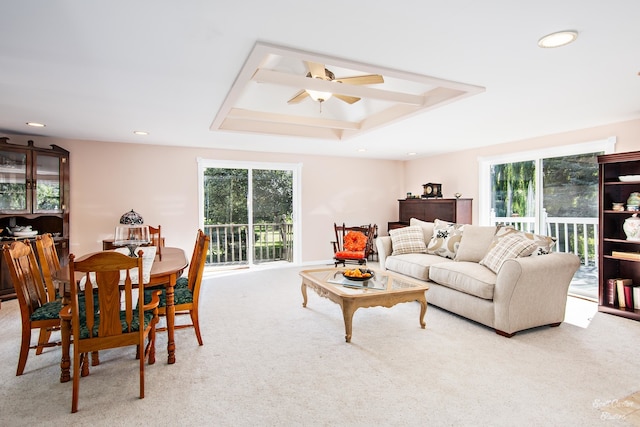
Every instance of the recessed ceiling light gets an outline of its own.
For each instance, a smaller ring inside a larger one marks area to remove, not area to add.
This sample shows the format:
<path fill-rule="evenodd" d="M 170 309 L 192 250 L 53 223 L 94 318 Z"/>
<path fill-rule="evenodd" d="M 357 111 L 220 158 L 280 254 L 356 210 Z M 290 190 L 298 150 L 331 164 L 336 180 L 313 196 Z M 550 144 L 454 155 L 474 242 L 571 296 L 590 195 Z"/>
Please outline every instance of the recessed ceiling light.
<path fill-rule="evenodd" d="M 567 30 L 565 31 L 561 31 L 549 34 L 539 39 L 538 46 L 542 48 L 553 48 L 563 46 L 568 44 L 576 40 L 578 36 L 578 32 L 573 30 Z"/>
<path fill-rule="evenodd" d="M 366 152 L 366 149 L 364 148 L 360 148 L 356 151 L 361 152 Z"/>
<path fill-rule="evenodd" d="M 47 125 L 35 122 L 27 122 L 25 123 L 29 126 L 36 127 L 44 127 Z"/>
<path fill-rule="evenodd" d="M 143 131 L 134 131 L 133 133 L 136 135 L 149 135 L 149 132 Z"/>
<path fill-rule="evenodd" d="M 410 152 L 406 154 L 409 156 L 414 156 L 418 153 L 414 152 Z"/>

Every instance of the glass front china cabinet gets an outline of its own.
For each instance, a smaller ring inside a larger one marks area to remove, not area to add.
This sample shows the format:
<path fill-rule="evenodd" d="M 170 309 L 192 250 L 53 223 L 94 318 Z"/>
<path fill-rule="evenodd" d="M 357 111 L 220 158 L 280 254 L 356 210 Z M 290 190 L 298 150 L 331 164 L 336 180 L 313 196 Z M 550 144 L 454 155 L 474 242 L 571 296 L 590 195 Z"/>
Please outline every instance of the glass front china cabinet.
<path fill-rule="evenodd" d="M 0 224 L 2 244 L 9 244 L 14 240 L 25 240 L 34 241 L 37 234 L 52 233 L 61 264 L 66 264 L 68 254 L 69 232 L 69 152 L 55 144 L 47 148 L 36 147 L 31 139 L 26 146 L 8 142 L 9 138 L 0 138 Z M 0 264 L 0 300 L 15 297 L 15 292 L 3 258 Z"/>

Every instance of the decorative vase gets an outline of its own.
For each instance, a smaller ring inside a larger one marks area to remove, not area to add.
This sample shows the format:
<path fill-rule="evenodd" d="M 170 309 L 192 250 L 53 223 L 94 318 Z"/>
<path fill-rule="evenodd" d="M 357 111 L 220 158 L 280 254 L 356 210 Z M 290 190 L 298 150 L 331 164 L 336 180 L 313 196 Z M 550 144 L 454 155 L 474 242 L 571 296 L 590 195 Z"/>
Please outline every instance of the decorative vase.
<path fill-rule="evenodd" d="M 627 200 L 627 205 L 633 205 L 637 206 L 640 205 L 640 192 L 632 192 Z"/>
<path fill-rule="evenodd" d="M 634 241 L 640 241 L 640 219 L 637 214 L 633 214 L 632 216 L 626 219 L 623 225 L 623 230 L 627 236 L 627 240 Z"/>

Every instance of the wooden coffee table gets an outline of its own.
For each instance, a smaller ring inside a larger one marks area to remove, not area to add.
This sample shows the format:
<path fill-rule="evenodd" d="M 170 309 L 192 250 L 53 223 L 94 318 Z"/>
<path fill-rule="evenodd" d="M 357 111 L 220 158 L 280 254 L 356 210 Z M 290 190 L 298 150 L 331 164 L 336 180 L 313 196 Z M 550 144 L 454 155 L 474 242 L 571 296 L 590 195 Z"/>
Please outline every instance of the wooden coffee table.
<path fill-rule="evenodd" d="M 313 289 L 319 296 L 327 298 L 341 306 L 345 325 L 346 342 L 350 342 L 352 334 L 352 320 L 354 312 L 359 308 L 381 306 L 389 308 L 399 303 L 418 301 L 421 306 L 419 320 L 421 328 L 425 328 L 424 318 L 427 308 L 427 304 L 425 294 L 429 287 L 425 282 L 387 271 L 374 270 L 375 277 L 365 283 L 345 280 L 341 273 L 346 269 L 330 268 L 300 271 L 302 282 L 301 289 L 303 297 L 303 307 L 307 306 L 307 287 Z"/>

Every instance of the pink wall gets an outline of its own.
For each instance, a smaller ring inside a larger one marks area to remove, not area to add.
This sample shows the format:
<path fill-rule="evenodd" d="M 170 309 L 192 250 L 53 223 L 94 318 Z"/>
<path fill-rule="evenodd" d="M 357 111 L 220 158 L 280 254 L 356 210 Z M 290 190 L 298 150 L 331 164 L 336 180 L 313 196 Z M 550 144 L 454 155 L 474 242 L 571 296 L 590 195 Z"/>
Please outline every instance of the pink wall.
<path fill-rule="evenodd" d="M 11 143 L 23 143 L 32 138 L 37 146 L 47 147 L 51 144 L 56 144 L 70 151 L 71 187 L 70 220 L 71 235 L 70 252 L 77 255 L 102 249 L 102 239 L 113 237 L 114 229 L 123 213 L 131 209 L 141 214 L 148 225 L 161 224 L 167 246 L 182 247 L 190 256 L 198 225 L 198 171 L 197 158 L 265 162 L 302 163 L 302 263 L 332 260 L 333 252 L 330 242 L 334 239 L 333 222 L 355 225 L 377 223 L 386 233 L 386 222 L 398 216 L 396 200 L 402 192 L 402 162 L 392 161 L 219 150 L 59 139 L 10 135 Z"/>
<path fill-rule="evenodd" d="M 422 184 L 429 182 L 442 182 L 445 197 L 452 197 L 456 191 L 474 199 L 474 222 L 477 222 L 478 172 L 478 157 L 605 139 L 611 136 L 617 136 L 616 152 L 640 150 L 640 119 L 616 124 L 487 147 L 406 162 L 221 150 L 59 139 L 30 136 L 10 136 L 10 143 L 23 143 L 32 138 L 37 146 L 47 147 L 54 143 L 70 151 L 71 184 L 71 252 L 77 255 L 101 249 L 101 239 L 113 237 L 114 228 L 122 214 L 132 208 L 140 213 L 149 225 L 162 224 L 167 246 L 183 247 L 190 254 L 198 225 L 198 180 L 197 158 L 302 164 L 302 263 L 313 263 L 332 259 L 333 223 L 362 224 L 377 223 L 381 235 L 387 235 L 387 222 L 397 220 L 397 199 L 404 198 L 407 191 L 422 194 Z"/>
<path fill-rule="evenodd" d="M 552 135 L 447 154 L 408 161 L 405 163 L 404 174 L 405 192 L 422 193 L 422 184 L 430 182 L 441 183 L 444 197 L 451 198 L 455 192 L 462 193 L 463 197 L 473 198 L 473 224 L 478 222 L 478 189 L 479 158 L 566 145 L 582 143 L 599 140 L 604 140 L 612 136 L 617 138 L 615 152 L 640 151 L 640 119 L 613 124 Z"/>

